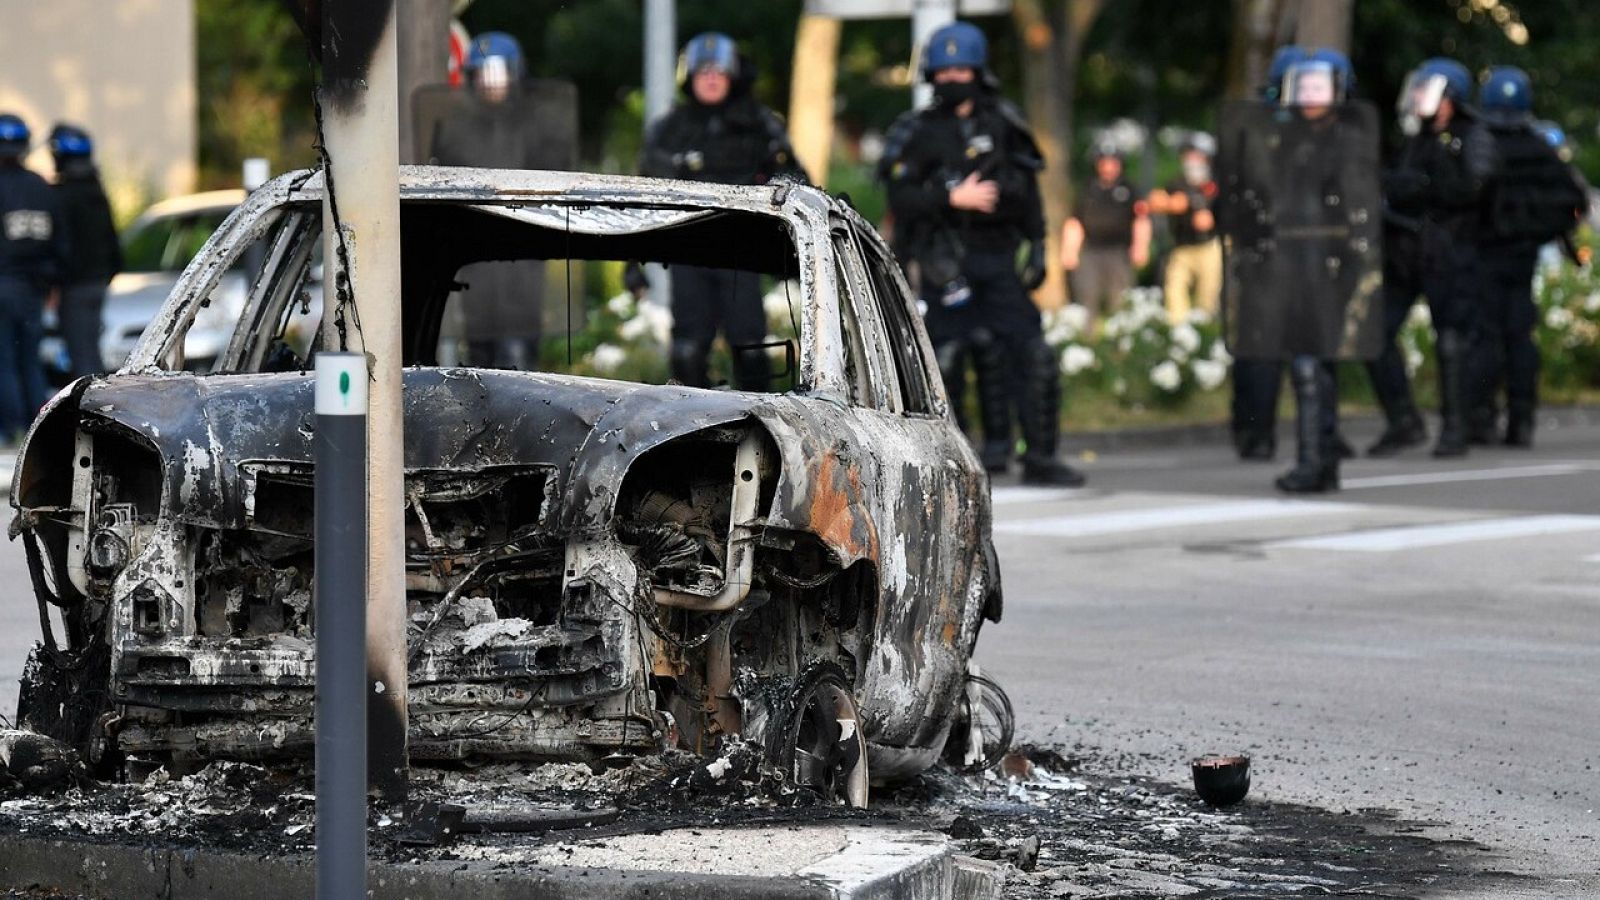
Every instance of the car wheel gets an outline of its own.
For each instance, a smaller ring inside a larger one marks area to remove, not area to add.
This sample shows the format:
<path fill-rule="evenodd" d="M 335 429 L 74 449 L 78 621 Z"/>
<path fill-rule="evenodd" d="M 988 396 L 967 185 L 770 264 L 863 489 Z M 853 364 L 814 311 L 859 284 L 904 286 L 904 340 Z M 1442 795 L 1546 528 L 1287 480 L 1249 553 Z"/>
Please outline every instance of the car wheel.
<path fill-rule="evenodd" d="M 958 703 L 958 710 L 943 752 L 944 761 L 956 770 L 965 774 L 974 774 L 997 766 L 1010 748 L 1014 737 L 1015 717 L 1009 697 L 996 681 L 975 672 L 968 675 Z"/>

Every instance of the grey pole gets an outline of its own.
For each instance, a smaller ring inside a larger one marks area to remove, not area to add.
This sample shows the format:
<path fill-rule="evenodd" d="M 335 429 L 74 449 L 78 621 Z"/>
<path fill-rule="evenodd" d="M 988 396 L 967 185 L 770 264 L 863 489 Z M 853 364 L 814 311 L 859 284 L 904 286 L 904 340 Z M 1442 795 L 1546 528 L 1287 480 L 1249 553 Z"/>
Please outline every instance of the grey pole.
<path fill-rule="evenodd" d="M 364 354 L 321 352 L 315 359 L 314 510 L 314 621 L 316 646 L 315 739 L 316 896 L 322 900 L 366 897 L 367 840 L 366 539 L 368 373 Z"/>
<path fill-rule="evenodd" d="M 932 86 L 920 78 L 922 55 L 928 39 L 937 29 L 955 20 L 957 16 L 957 0 L 913 0 L 912 15 L 913 49 L 913 105 L 915 109 L 924 109 L 933 102 Z"/>
<path fill-rule="evenodd" d="M 643 75 L 645 99 L 644 124 L 647 131 L 650 125 L 671 109 L 676 88 L 676 67 L 677 45 L 675 0 L 646 0 L 644 26 L 644 68 Z M 645 267 L 651 300 L 670 307 L 670 280 L 662 265 L 650 264 Z"/>

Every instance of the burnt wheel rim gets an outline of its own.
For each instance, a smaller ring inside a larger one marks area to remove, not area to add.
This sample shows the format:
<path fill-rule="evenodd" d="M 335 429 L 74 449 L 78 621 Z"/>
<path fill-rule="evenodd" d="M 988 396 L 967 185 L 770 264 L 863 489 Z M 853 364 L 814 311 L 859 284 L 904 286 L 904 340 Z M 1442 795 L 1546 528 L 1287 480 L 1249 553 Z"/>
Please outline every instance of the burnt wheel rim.
<path fill-rule="evenodd" d="M 843 686 L 827 678 L 811 687 L 798 704 L 794 729 L 792 775 L 796 786 L 810 791 L 830 802 L 837 802 L 858 808 L 866 808 L 868 795 L 868 769 L 865 739 L 860 727 L 859 713 L 853 698 Z"/>

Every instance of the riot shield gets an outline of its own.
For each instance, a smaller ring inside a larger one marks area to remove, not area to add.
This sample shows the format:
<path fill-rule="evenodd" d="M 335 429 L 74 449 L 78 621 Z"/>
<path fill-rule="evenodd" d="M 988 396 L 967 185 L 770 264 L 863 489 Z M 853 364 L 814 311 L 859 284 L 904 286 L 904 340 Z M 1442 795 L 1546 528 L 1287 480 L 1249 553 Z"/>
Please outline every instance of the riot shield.
<path fill-rule="evenodd" d="M 1377 111 L 1371 104 L 1357 101 L 1339 104 L 1320 117 L 1308 120 L 1299 110 L 1259 103 L 1232 103 L 1223 110 L 1216 167 L 1220 194 L 1217 212 L 1225 258 L 1223 312 L 1226 343 L 1233 356 L 1249 359 L 1279 359 L 1304 354 L 1326 359 L 1372 359 L 1381 352 L 1383 335 L 1381 210 Z"/>
<path fill-rule="evenodd" d="M 571 82 L 549 79 L 533 79 L 512 86 L 503 99 L 491 102 L 470 88 L 454 88 L 444 84 L 420 87 L 413 94 L 413 124 L 418 154 L 424 161 L 445 165 L 524 169 L 572 170 L 576 166 L 578 143 L 577 89 Z"/>

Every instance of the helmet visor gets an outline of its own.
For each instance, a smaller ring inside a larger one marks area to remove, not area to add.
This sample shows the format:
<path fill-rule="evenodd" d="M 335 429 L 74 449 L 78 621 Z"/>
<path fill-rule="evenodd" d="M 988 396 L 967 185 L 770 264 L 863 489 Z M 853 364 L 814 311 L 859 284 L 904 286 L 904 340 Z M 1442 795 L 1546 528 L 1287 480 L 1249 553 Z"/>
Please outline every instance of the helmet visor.
<path fill-rule="evenodd" d="M 1329 107 L 1343 100 L 1342 76 L 1332 64 L 1325 62 L 1307 62 L 1291 66 L 1284 75 L 1280 95 L 1280 104 L 1285 106 L 1308 107 Z"/>
<path fill-rule="evenodd" d="M 693 41 L 686 51 L 684 57 L 684 67 L 687 73 L 691 75 L 705 69 L 710 69 L 719 71 L 731 77 L 737 75 L 738 63 L 736 46 L 730 41 L 714 37 L 703 37 Z"/>
<path fill-rule="evenodd" d="M 1437 114 L 1448 87 L 1448 80 L 1443 74 L 1415 72 L 1409 76 L 1397 102 L 1398 111 L 1402 119 L 1413 118 L 1421 120 L 1429 119 Z"/>

